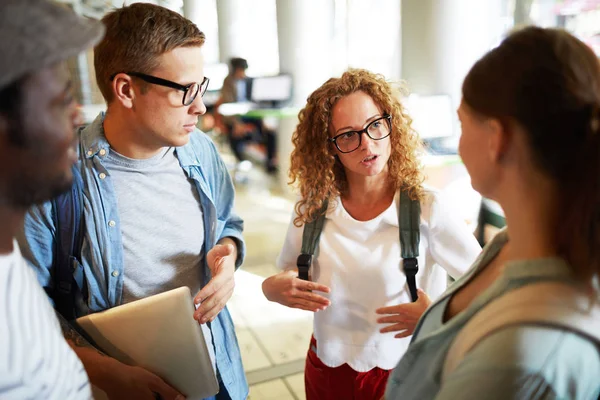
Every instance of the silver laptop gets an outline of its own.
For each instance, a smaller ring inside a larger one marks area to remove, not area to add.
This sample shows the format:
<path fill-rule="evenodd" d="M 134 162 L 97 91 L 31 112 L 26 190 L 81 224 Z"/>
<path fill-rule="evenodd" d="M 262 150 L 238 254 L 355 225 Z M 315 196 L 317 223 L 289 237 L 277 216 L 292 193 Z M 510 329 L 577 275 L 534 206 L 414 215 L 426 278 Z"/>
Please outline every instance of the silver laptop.
<path fill-rule="evenodd" d="M 210 352 L 201 328 L 197 321 L 193 319 L 194 305 L 189 287 L 181 287 L 176 289 L 133 302 L 104 311 L 79 318 L 76 322 L 105 353 L 126 364 L 140 366 L 156 374 L 185 395 L 189 399 L 201 399 L 215 395 L 219 389 L 218 383 L 211 359 L 213 353 Z"/>

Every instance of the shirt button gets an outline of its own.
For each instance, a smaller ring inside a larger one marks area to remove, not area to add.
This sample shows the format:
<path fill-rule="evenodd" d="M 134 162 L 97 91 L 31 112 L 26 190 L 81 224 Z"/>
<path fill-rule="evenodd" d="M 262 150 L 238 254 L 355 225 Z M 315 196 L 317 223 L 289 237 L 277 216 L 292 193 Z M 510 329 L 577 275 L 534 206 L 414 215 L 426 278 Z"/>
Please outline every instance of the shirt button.
<path fill-rule="evenodd" d="M 106 174 L 104 173 L 100 173 L 99 176 L 99 178 L 103 180 L 104 178 L 105 180 Z"/>
<path fill-rule="evenodd" d="M 108 222 L 108 224 L 110 227 L 114 227 L 116 224 L 117 223 L 113 220 L 112 220 Z"/>
<path fill-rule="evenodd" d="M 104 156 L 106 155 L 106 151 L 105 149 L 101 149 L 99 153 L 101 155 L 99 156 Z"/>
<path fill-rule="evenodd" d="M 111 275 L 114 277 L 118 277 L 119 276 L 119 272 L 115 270 L 114 270 Z"/>

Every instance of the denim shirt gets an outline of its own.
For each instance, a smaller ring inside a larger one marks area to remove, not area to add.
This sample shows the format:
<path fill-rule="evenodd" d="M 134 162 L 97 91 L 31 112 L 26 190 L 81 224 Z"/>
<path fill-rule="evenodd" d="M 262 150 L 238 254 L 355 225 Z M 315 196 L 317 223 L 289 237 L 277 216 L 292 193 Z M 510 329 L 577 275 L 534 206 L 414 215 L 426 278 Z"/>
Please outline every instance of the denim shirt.
<path fill-rule="evenodd" d="M 88 288 L 88 305 L 93 313 L 122 304 L 124 273 L 122 240 L 116 194 L 109 172 L 102 163 L 111 150 L 103 129 L 104 114 L 100 114 L 94 122 L 80 132 L 79 165 L 84 183 L 84 215 L 86 231 L 82 247 L 82 265 Z M 230 237 L 236 241 L 238 253 L 236 268 L 240 266 L 245 254 L 245 246 L 242 236 L 243 220 L 233 212 L 234 198 L 234 187 L 226 168 L 213 143 L 205 134 L 196 129 L 190 136 L 190 141 L 184 146 L 176 148 L 176 154 L 182 168 L 195 185 L 198 192 L 203 212 L 205 239 L 203 249 L 212 249 L 221 238 Z M 51 273 L 56 230 L 52 215 L 51 201 L 32 208 L 27 214 L 23 231 L 18 238 L 23 255 L 35 269 L 40 284 L 45 288 L 53 286 Z M 245 399 L 249 393 L 232 319 L 226 306 L 210 325 L 215 349 L 218 375 L 233 400 Z M 211 272 L 203 256 L 203 286 L 211 279 Z"/>
<path fill-rule="evenodd" d="M 566 282 L 574 280 L 571 269 L 564 260 L 557 258 L 531 259 L 508 262 L 501 276 L 478 296 L 467 308 L 448 321 L 444 321 L 444 315 L 451 297 L 488 265 L 508 240 L 507 230 L 503 230 L 483 250 L 470 272 L 464 275 L 435 303 L 429 307 L 418 323 L 408 350 L 391 374 L 386 387 L 385 400 L 435 399 L 440 400 L 467 399 L 528 399 L 575 399 L 579 400 L 596 399 L 600 394 L 600 349 L 591 341 L 573 332 L 568 332 L 556 327 L 524 324 L 507 327 L 487 337 L 468 353 L 458 367 L 442 382 L 442 369 L 449 349 L 458 333 L 474 315 L 486 305 L 509 291 L 530 283 L 556 280 Z"/>

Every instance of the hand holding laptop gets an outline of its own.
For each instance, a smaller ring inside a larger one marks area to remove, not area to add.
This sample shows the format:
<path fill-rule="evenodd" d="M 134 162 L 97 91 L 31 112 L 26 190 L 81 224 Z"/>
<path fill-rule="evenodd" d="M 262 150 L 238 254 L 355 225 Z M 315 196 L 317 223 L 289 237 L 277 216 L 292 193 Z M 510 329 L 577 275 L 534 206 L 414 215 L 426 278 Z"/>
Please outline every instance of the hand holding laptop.
<path fill-rule="evenodd" d="M 200 323 L 204 323 L 214 320 L 218 314 L 225 306 L 227 302 L 232 296 L 235 284 L 234 280 L 235 264 L 237 256 L 236 249 L 231 239 L 225 237 L 222 244 L 218 244 L 207 253 L 207 262 L 212 274 L 212 278 L 207 285 L 200 290 L 194 299 L 194 304 L 198 307 L 194 314 L 194 318 Z"/>
<path fill-rule="evenodd" d="M 153 373 L 143 368 L 136 366 L 129 366 L 115 359 L 111 359 L 114 361 L 113 368 L 113 374 L 110 379 L 101 389 L 105 394 L 108 399 L 116 399 L 120 398 L 127 399 L 140 399 L 155 400 L 157 397 L 165 400 L 184 400 L 185 396 L 169 385 L 162 379 Z M 98 393 L 98 388 L 94 388 L 94 397 L 98 400 L 102 399 L 102 394 Z"/>
<path fill-rule="evenodd" d="M 77 323 L 94 343 L 108 355 L 116 360 L 114 364 L 103 364 L 115 370 L 112 378 L 117 386 L 124 384 L 132 390 L 143 383 L 148 386 L 143 388 L 145 393 L 152 397 L 154 392 L 165 399 L 174 399 L 179 393 L 164 387 L 166 382 L 191 399 L 202 399 L 218 393 L 219 387 L 214 368 L 212 345 L 205 335 L 202 328 L 193 318 L 192 294 L 187 286 L 175 289 L 132 302 L 103 311 L 78 318 Z M 118 398 L 141 398 L 137 395 L 127 396 L 115 387 L 106 389 L 103 384 L 102 390 L 110 393 L 113 388 Z"/>

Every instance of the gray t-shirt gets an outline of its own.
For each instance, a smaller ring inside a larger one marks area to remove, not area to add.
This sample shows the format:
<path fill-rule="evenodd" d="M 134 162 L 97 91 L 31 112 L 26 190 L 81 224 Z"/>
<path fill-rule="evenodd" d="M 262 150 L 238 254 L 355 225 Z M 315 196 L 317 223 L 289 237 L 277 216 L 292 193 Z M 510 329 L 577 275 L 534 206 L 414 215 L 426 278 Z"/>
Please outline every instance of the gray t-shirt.
<path fill-rule="evenodd" d="M 183 286 L 189 287 L 193 296 L 201 289 L 204 234 L 203 214 L 198 193 L 193 183 L 186 175 L 180 165 L 173 148 L 168 148 L 151 158 L 142 160 L 128 158 L 112 150 L 106 160 L 106 165 L 115 188 L 120 219 L 124 253 L 124 271 L 123 304 L 133 301 Z M 205 323 L 201 326 L 214 366 L 215 362 L 211 332 Z"/>
<path fill-rule="evenodd" d="M 201 267 L 204 237 L 203 216 L 197 191 L 180 166 L 173 148 L 168 148 L 151 158 L 142 160 L 127 158 L 113 151 L 107 157 L 106 165 L 116 191 L 124 252 L 124 273 L 123 304 L 183 286 L 189 286 L 193 295 L 201 288 Z"/>

